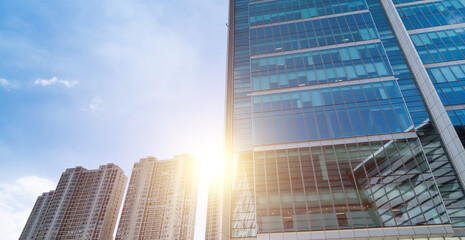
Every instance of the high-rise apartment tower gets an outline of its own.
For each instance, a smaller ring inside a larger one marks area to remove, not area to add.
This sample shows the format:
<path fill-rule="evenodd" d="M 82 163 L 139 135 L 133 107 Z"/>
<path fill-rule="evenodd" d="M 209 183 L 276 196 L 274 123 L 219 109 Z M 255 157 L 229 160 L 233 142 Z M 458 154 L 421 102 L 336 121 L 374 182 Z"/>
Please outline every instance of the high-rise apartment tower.
<path fill-rule="evenodd" d="M 148 157 L 142 159 L 134 165 L 117 232 L 116 239 L 120 240 L 151 239 L 161 239 L 194 240 L 195 217 L 197 205 L 198 185 L 199 178 L 196 160 L 187 154 L 182 155 L 176 155 L 173 159 L 160 161 L 153 157 Z"/>
<path fill-rule="evenodd" d="M 41 222 L 44 217 L 54 193 L 54 191 L 50 191 L 50 192 L 43 193 L 42 195 L 38 197 L 31 213 L 28 219 L 20 237 L 20 239 L 34 239 L 39 229 Z"/>
<path fill-rule="evenodd" d="M 38 198 L 19 240 L 44 239 L 95 239 L 101 240 L 112 239 L 121 205 L 127 179 L 122 169 L 113 164 L 99 166 L 99 169 L 88 170 L 82 167 L 70 168 L 63 173 L 55 190 L 43 194 Z"/>
<path fill-rule="evenodd" d="M 465 236 L 465 203 L 464 194 L 465 172 L 465 151 L 460 138 L 465 139 L 465 39 L 465 0 L 230 0 L 226 113 L 226 148 L 225 187 L 221 220 L 221 239 L 331 239 L 428 237 Z"/>
<path fill-rule="evenodd" d="M 222 201 L 221 203 L 222 189 L 222 176 L 220 175 L 211 179 L 209 183 L 208 200 L 206 221 L 205 240 L 220 240 L 220 221 L 219 217 L 221 216 L 221 207 Z"/>

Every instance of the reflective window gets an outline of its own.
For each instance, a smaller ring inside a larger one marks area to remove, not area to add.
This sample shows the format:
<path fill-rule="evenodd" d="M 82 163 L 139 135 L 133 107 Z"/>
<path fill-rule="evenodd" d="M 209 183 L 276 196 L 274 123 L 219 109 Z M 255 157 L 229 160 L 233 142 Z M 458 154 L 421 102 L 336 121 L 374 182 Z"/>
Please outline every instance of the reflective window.
<path fill-rule="evenodd" d="M 254 144 L 258 145 L 295 142 L 312 140 L 395 133 L 411 131 L 412 124 L 404 103 L 400 98 L 400 93 L 395 81 L 387 81 L 373 83 L 352 85 L 341 87 L 325 88 L 270 95 L 253 96 L 254 116 Z"/>
<path fill-rule="evenodd" d="M 249 5 L 249 25 L 254 26 L 263 24 L 267 24 L 285 21 L 289 21 L 294 20 L 341 13 L 366 9 L 365 1 L 359 0 L 346 0 L 348 1 L 332 0 L 327 1 L 319 0 L 315 1 L 301 0 L 283 0 L 281 1 L 267 1 Z M 298 28 L 303 28 L 303 25 L 298 25 Z M 288 11 L 283 11 L 285 9 Z"/>
<path fill-rule="evenodd" d="M 356 14 L 308 21 L 295 23 L 287 23 L 274 26 L 269 26 L 250 29 L 250 54 L 253 55 L 293 50 L 324 46 L 375 39 L 377 39 L 378 35 L 369 13 Z M 314 64 L 319 64 L 319 61 Z"/>
<path fill-rule="evenodd" d="M 254 91 L 274 89 L 334 82 L 344 81 L 357 79 L 372 78 L 388 76 L 393 74 L 392 70 L 389 66 L 385 51 L 380 43 L 359 46 L 358 48 L 354 47 L 333 49 L 329 51 L 314 51 L 281 56 L 260 58 L 251 60 L 251 70 L 253 78 L 252 90 Z M 280 64 L 277 64 L 282 58 L 287 59 Z M 359 59 L 363 56 L 363 62 Z"/>
<path fill-rule="evenodd" d="M 427 69 L 429 75 L 442 102 L 445 106 L 459 104 L 465 104 L 465 65 L 453 65 L 449 66 L 430 68 Z"/>
<path fill-rule="evenodd" d="M 259 233 L 316 230 L 330 230 L 375 227 L 405 226 L 448 223 L 444 207 L 440 199 L 438 188 L 432 178 L 422 176 L 431 174 L 417 138 L 384 142 L 377 142 L 269 151 L 254 153 L 255 165 L 255 184 L 257 191 L 257 218 Z"/>
<path fill-rule="evenodd" d="M 461 60 L 465 59 L 465 29 L 463 28 L 449 30 L 425 33 L 416 34 L 412 34 L 411 38 L 424 64 L 451 61 Z"/>
<path fill-rule="evenodd" d="M 465 22 L 465 8 L 464 4 L 460 1 L 454 0 L 445 0 L 429 3 L 424 3 L 400 7 L 396 8 L 407 30 L 434 27 L 438 26 L 454 24 L 461 23 Z"/>

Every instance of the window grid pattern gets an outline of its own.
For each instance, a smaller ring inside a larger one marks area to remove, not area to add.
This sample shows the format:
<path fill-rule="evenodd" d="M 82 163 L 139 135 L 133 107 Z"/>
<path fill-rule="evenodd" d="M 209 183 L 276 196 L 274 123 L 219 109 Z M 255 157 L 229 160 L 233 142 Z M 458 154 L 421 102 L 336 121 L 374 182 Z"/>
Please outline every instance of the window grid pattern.
<path fill-rule="evenodd" d="M 300 22 L 283 24 L 275 26 L 263 27 L 254 29 L 250 29 L 250 48 L 251 55 L 263 54 L 270 53 L 324 46 L 375 39 L 378 38 L 375 27 L 370 17 L 370 13 L 357 14 Z"/>
<path fill-rule="evenodd" d="M 429 119 L 429 115 L 422 98 L 419 92 L 404 56 L 398 44 L 398 42 L 392 30 L 383 8 L 378 0 L 366 0 L 376 25 L 382 42 L 385 48 L 396 78 L 410 114 L 415 125 L 417 134 L 418 135 L 434 175 L 445 205 L 451 219 L 452 226 L 457 227 L 465 226 L 465 213 L 462 212 L 464 204 L 464 192 L 461 188 L 457 179 L 457 175 L 454 169 L 451 165 L 448 157 L 445 152 L 443 144 L 434 126 Z"/>
<path fill-rule="evenodd" d="M 254 145 L 274 144 L 325 139 L 384 134 L 405 132 L 412 129 L 412 124 L 399 91 L 394 81 L 351 85 L 350 86 L 316 89 L 297 92 L 258 96 L 253 98 L 254 118 Z"/>
<path fill-rule="evenodd" d="M 232 211 L 231 228 L 231 237 L 252 237 L 256 236 L 255 211 L 255 200 L 253 186 L 253 172 L 246 169 L 252 168 L 252 155 L 251 151 L 252 145 L 252 127 L 251 99 L 249 95 L 251 90 L 250 75 L 249 35 L 248 16 L 248 0 L 235 0 L 234 13 L 234 60 L 233 83 L 234 87 L 233 92 L 233 140 L 233 161 L 238 170 L 233 173 L 232 192 L 230 202 Z"/>
<path fill-rule="evenodd" d="M 232 233 L 232 237 L 249 237 L 256 236 L 256 216 L 255 199 L 253 167 L 253 156 L 252 151 L 242 151 L 237 154 L 237 158 L 236 160 L 237 164 L 236 179 L 234 183 L 232 195 L 233 211 L 231 218 Z"/>
<path fill-rule="evenodd" d="M 462 110 L 455 110 L 447 111 L 448 114 L 454 126 L 465 126 L 465 109 L 460 109 Z"/>
<path fill-rule="evenodd" d="M 465 109 L 462 109 L 458 110 L 453 110 L 447 111 L 448 115 L 458 134 L 463 145 L 465 146 Z M 463 205 L 464 211 L 465 209 L 465 205 Z"/>
<path fill-rule="evenodd" d="M 460 104 L 465 104 L 465 65 L 454 65 L 452 66 L 446 66 L 442 67 L 428 68 L 427 71 L 431 79 L 442 102 L 444 106 Z"/>
<path fill-rule="evenodd" d="M 465 30 L 463 27 L 458 29 L 454 29 L 442 31 L 431 32 L 427 33 L 415 34 L 410 35 L 413 42 L 424 64 L 461 60 L 465 59 Z"/>
<path fill-rule="evenodd" d="M 239 135 L 247 136 L 252 100 L 260 106 L 260 118 L 288 115 L 297 141 L 299 132 L 309 135 L 304 121 L 304 131 L 298 130 L 298 117 L 305 114 L 304 109 L 323 112 L 330 136 L 337 133 L 328 127 L 330 118 L 341 122 L 336 105 L 314 106 L 311 90 L 307 92 L 313 105 L 304 108 L 304 91 L 285 94 L 262 96 L 246 99 L 252 89 L 250 71 L 249 55 L 253 55 L 303 49 L 378 38 L 378 33 L 372 23 L 374 19 L 402 93 L 405 97 L 412 118 L 416 124 L 422 146 L 415 139 L 347 145 L 307 149 L 310 154 L 302 153 L 305 149 L 292 149 L 280 151 L 256 152 L 253 158 L 236 150 L 234 158 L 238 166 L 234 176 L 232 206 L 232 237 L 246 237 L 255 236 L 255 216 L 259 232 L 296 231 L 366 227 L 420 225 L 448 223 L 442 205 L 421 149 L 425 149 L 426 158 L 435 169 L 434 173 L 441 188 L 442 196 L 455 226 L 463 219 L 459 208 L 453 206 L 461 206 L 462 190 L 450 186 L 457 186 L 456 176 L 445 154 L 434 128 L 427 122 L 428 114 L 395 38 L 378 0 L 367 0 L 371 13 L 349 15 L 349 19 L 342 17 L 345 23 L 341 23 L 337 17 L 253 28 L 249 30 L 247 26 L 251 20 L 247 16 L 248 9 L 247 0 L 236 0 L 235 38 L 236 42 L 234 77 L 234 144 L 242 143 L 245 147 L 246 140 Z M 403 100 L 389 96 L 389 98 L 348 104 L 358 107 L 359 103 L 369 108 L 373 105 L 383 103 L 387 105 L 404 104 Z M 321 183 L 316 181 L 316 170 L 312 170 L 314 187 L 307 190 L 303 163 L 311 164 L 308 169 L 319 167 Z M 267 70 L 259 68 L 258 76 L 260 80 L 262 72 L 272 72 L 267 76 L 269 86 L 258 84 L 261 90 L 272 89 L 271 75 L 279 75 L 278 69 L 274 70 L 267 58 Z M 329 90 L 328 98 L 320 98 L 321 103 L 337 101 L 329 88 L 318 90 L 321 96 Z M 344 169 L 349 169 L 352 176 L 359 174 L 352 184 L 344 179 Z M 285 71 L 288 86 L 294 86 L 292 74 L 288 75 L 289 71 Z M 452 12 L 452 1 L 443 1 L 443 7 Z M 292 55 L 292 62 L 297 65 L 300 57 Z M 247 48 L 246 41 L 250 39 L 250 52 L 244 53 Z M 279 97 L 279 104 L 274 104 L 272 97 Z M 410 171 L 412 164 L 417 165 L 419 170 Z M 404 194 L 403 189 L 413 189 L 411 193 Z M 311 192 L 318 197 L 309 198 L 307 192 Z M 324 76 L 330 76 L 324 64 Z M 260 176 L 258 171 L 265 171 L 265 177 Z M 313 218 L 312 213 L 319 214 L 320 218 Z M 356 186 L 357 191 L 351 191 L 350 186 Z M 299 13 L 292 12 L 293 17 L 299 17 Z M 384 168 L 390 169 L 395 173 L 385 172 Z M 280 106 L 280 110 L 273 110 L 273 106 Z M 255 177 L 255 188 L 250 182 Z M 300 102 L 292 94 L 300 96 Z M 264 160 L 259 164 L 261 153 Z M 344 167 L 345 161 L 352 165 Z M 260 183 L 265 184 L 265 193 Z M 252 159 L 254 170 L 250 169 Z M 350 210 L 355 205 L 361 207 Z M 285 125 L 283 131 L 286 139 Z M 301 71 L 296 68 L 295 74 Z M 275 213 L 279 218 L 273 218 Z"/>
<path fill-rule="evenodd" d="M 400 4 L 412 2 L 423 1 L 425 0 L 393 0 L 393 3 L 396 4 Z"/>
<path fill-rule="evenodd" d="M 407 30 L 426 28 L 461 23 L 465 22 L 465 0 L 445 0 L 431 3 L 427 3 L 405 6 L 396 8 Z"/>
<path fill-rule="evenodd" d="M 249 26 L 253 26 L 294 20 L 303 19 L 320 16 L 336 14 L 367 9 L 365 2 L 362 0 L 284 0 L 282 1 L 272 1 L 254 4 L 249 4 Z"/>
<path fill-rule="evenodd" d="M 351 80 L 380 77 L 392 75 L 392 71 L 390 67 L 385 53 L 381 44 L 377 43 L 319 51 L 315 51 L 254 59 L 251 60 L 252 90 L 254 91 L 294 87 L 304 85 L 310 85 Z"/>
<path fill-rule="evenodd" d="M 257 220 L 259 233 L 317 230 L 332 230 L 377 227 L 405 226 L 448 223 L 447 215 L 418 140 L 414 139 L 377 142 L 294 149 L 259 152 L 254 153 L 255 186 L 257 199 Z"/>

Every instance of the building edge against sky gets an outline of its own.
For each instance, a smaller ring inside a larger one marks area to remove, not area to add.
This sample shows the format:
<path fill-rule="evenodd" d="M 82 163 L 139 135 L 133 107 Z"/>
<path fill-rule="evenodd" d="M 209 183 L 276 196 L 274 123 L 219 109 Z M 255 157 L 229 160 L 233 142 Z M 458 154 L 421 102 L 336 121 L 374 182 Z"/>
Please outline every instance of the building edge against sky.
<path fill-rule="evenodd" d="M 465 217 L 464 206 L 465 152 L 459 138 L 464 138 L 465 89 L 461 83 L 465 78 L 465 69 L 460 68 L 465 58 L 465 33 L 465 2 L 452 0 L 436 1 L 394 1 L 389 0 L 345 1 L 266 1 L 230 0 L 226 108 L 226 155 L 221 239 L 241 238 L 278 239 L 284 238 L 300 239 L 441 236 L 464 236 Z"/>
<path fill-rule="evenodd" d="M 207 212 L 206 219 L 205 236 L 205 240 L 217 240 L 221 239 L 220 236 L 220 218 L 221 214 L 222 194 L 222 187 L 223 177 L 220 173 L 220 175 L 216 176 L 209 181 L 208 195 Z"/>
<path fill-rule="evenodd" d="M 116 224 L 119 214 L 126 184 L 127 178 L 119 167 L 113 164 L 101 165 L 99 169 L 89 170 L 82 167 L 69 168 L 62 175 L 56 189 L 45 193 L 38 197 L 19 239 L 51 239 L 74 238 L 112 239 L 116 229 L 116 239 L 148 238 L 153 239 L 194 239 L 194 235 L 199 183 L 199 167 L 196 159 L 187 154 L 179 154 L 168 160 L 159 160 L 153 157 L 142 158 L 139 162 L 135 162 L 121 214 L 118 229 Z M 220 188 L 222 183 L 218 182 L 215 188 Z"/>
<path fill-rule="evenodd" d="M 102 165 L 97 169 L 88 170 L 82 167 L 70 168 L 63 173 L 55 190 L 41 194 L 37 200 L 27 222 L 19 239 L 112 239 L 115 227 L 123 197 L 127 179 L 122 169 L 112 163 L 106 165 Z"/>
<path fill-rule="evenodd" d="M 165 160 L 159 160 L 153 157 L 142 158 L 140 161 L 135 163 L 133 169 L 118 227 L 116 238 L 121 240 L 130 239 L 194 239 L 194 233 L 197 204 L 199 181 L 198 165 L 196 159 L 187 154 L 176 155 L 173 159 Z"/>

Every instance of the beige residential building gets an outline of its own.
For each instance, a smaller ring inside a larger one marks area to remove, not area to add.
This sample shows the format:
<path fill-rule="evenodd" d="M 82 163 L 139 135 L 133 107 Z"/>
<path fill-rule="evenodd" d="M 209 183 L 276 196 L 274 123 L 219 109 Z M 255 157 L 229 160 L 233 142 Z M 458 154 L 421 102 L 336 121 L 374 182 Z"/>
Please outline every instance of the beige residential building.
<path fill-rule="evenodd" d="M 45 193 L 39 197 L 19 240 L 26 239 L 91 239 L 100 240 L 112 239 L 127 180 L 122 169 L 113 164 L 99 166 L 100 169 L 88 170 L 82 167 L 71 168 L 66 170 L 62 175 L 55 191 Z"/>
<path fill-rule="evenodd" d="M 121 216 L 117 232 L 116 239 L 122 240 L 135 239 L 153 239 L 190 240 L 194 238 L 195 218 L 196 212 L 199 175 L 196 160 L 187 154 L 177 155 L 172 159 L 160 161 L 153 157 L 144 158 L 134 164 L 134 168 L 132 173 Z"/>
<path fill-rule="evenodd" d="M 206 225 L 205 240 L 220 240 L 220 225 L 221 207 L 222 185 L 222 176 L 218 176 L 212 179 L 211 179 L 209 183 L 208 202 L 207 210 Z"/>
<path fill-rule="evenodd" d="M 37 198 L 36 202 L 30 215 L 28 219 L 20 237 L 21 240 L 24 239 L 34 239 L 34 238 L 38 231 L 41 223 L 41 221 L 44 217 L 55 191 L 49 191 L 51 192 L 46 192 Z"/>

